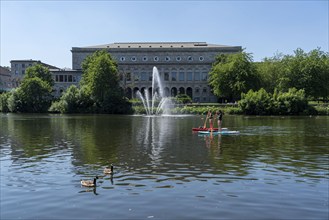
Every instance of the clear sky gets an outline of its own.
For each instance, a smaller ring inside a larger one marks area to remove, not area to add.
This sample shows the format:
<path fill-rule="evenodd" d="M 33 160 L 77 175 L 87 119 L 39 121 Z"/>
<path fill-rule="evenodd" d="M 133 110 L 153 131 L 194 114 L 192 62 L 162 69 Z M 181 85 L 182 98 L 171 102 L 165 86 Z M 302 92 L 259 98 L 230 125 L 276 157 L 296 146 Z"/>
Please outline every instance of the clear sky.
<path fill-rule="evenodd" d="M 236 46 L 242 46 L 247 52 L 252 53 L 255 61 L 260 61 L 266 57 L 272 57 L 275 53 L 292 54 L 295 49 L 300 48 L 307 52 L 318 47 L 322 50 L 328 52 L 329 26 L 328 22 L 329 0 L 324 0 L 258 1 L 129 1 L 65 1 L 61 0 L 51 1 L 14 1 L 1 0 L 1 66 L 10 66 L 10 60 L 21 59 L 35 59 L 61 68 L 72 67 L 72 55 L 70 50 L 74 47 L 90 46 L 118 42 L 183 42 L 204 41 L 209 43 Z"/>

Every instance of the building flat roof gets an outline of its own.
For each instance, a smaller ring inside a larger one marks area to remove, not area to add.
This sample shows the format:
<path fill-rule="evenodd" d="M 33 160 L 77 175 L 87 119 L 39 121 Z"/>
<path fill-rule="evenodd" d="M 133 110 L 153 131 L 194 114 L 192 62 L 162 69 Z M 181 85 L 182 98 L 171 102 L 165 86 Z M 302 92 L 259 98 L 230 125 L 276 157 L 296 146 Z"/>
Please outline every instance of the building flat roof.
<path fill-rule="evenodd" d="M 209 44 L 205 42 L 124 42 L 116 43 L 98 45 L 82 47 L 79 48 L 102 48 L 100 49 L 113 48 L 201 48 L 199 47 L 208 48 L 219 48 L 236 47 L 234 46 L 223 45 L 213 44 Z"/>

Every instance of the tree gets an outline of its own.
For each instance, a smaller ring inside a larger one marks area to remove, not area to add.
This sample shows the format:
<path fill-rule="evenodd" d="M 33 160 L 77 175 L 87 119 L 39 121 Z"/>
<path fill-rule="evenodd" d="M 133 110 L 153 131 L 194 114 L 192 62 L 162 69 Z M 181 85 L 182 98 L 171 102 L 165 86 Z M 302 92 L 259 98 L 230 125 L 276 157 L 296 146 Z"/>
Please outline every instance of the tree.
<path fill-rule="evenodd" d="M 280 87 L 280 80 L 283 75 L 284 67 L 283 69 L 282 60 L 284 55 L 281 53 L 277 53 L 272 57 L 268 58 L 264 58 L 262 62 L 256 63 L 257 72 L 258 72 L 260 79 L 262 89 L 263 88 L 268 92 L 273 93 L 275 89 L 281 88 Z"/>
<path fill-rule="evenodd" d="M 53 98 L 51 92 L 52 94 L 52 87 L 54 84 L 54 82 L 48 68 L 45 67 L 39 64 L 35 65 L 26 69 L 26 74 L 21 84 L 17 89 L 12 91 L 8 99 L 8 106 L 10 111 L 15 112 L 46 112 L 50 106 Z"/>
<path fill-rule="evenodd" d="M 83 77 L 81 81 L 80 86 L 85 89 L 86 94 L 89 94 L 94 102 L 94 111 L 102 113 L 123 113 L 130 110 L 131 106 L 127 99 L 124 96 L 123 90 L 119 87 L 119 76 L 117 68 L 117 64 L 115 61 L 107 51 L 96 51 L 95 53 L 85 59 L 86 60 L 82 63 L 83 73 Z"/>
<path fill-rule="evenodd" d="M 317 99 L 321 97 L 327 99 L 329 95 L 329 54 L 322 51 L 319 48 L 306 53 L 303 50 L 298 48 L 295 52 L 294 50 L 295 56 L 288 55 L 284 57 L 282 61 L 285 69 L 280 81 L 282 88 L 286 91 L 290 88 L 294 87 L 298 89 L 304 89 L 307 97 L 312 97 Z"/>
<path fill-rule="evenodd" d="M 225 97 L 231 100 L 235 100 L 240 99 L 241 93 L 245 93 L 251 89 L 258 89 L 260 85 L 260 81 L 256 71 L 255 64 L 252 63 L 252 58 L 251 54 L 244 52 L 232 54 L 222 54 L 217 57 L 215 62 L 211 70 L 209 78 L 209 84 L 212 88 L 215 95 L 219 97 Z"/>
<path fill-rule="evenodd" d="M 54 86 L 54 81 L 48 68 L 40 64 L 37 64 L 33 66 L 26 69 L 26 73 L 25 78 L 32 78 L 37 77 L 46 82 L 51 86 Z"/>
<path fill-rule="evenodd" d="M 9 107 L 12 112 L 47 112 L 47 111 L 51 104 L 52 98 L 51 91 L 52 93 L 52 87 L 47 83 L 49 82 L 44 81 L 38 77 L 34 77 L 32 78 L 25 78 L 20 86 L 16 91 L 12 92 L 11 96 L 9 99 L 10 102 Z"/>

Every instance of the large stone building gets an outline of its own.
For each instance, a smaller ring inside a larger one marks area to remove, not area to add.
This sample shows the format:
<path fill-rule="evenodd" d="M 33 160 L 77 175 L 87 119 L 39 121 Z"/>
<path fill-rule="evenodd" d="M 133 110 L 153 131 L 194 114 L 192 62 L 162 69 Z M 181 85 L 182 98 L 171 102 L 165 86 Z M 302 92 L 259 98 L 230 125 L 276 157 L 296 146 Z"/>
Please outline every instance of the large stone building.
<path fill-rule="evenodd" d="M 119 72 L 120 72 L 122 85 L 125 89 L 129 98 L 134 97 L 137 91 L 146 89 L 151 90 L 152 72 L 154 65 L 159 70 L 160 76 L 164 83 L 165 93 L 166 96 L 175 96 L 178 94 L 186 94 L 190 96 L 194 102 L 216 102 L 217 98 L 212 93 L 208 83 L 208 74 L 217 55 L 224 53 L 236 53 L 242 50 L 241 46 L 230 46 L 211 44 L 204 42 L 171 42 L 149 43 L 145 42 L 143 43 L 115 43 L 95 46 L 81 47 L 73 47 L 71 51 L 72 53 L 72 68 L 77 71 L 81 71 L 81 64 L 86 57 L 98 50 L 106 50 L 117 60 Z"/>

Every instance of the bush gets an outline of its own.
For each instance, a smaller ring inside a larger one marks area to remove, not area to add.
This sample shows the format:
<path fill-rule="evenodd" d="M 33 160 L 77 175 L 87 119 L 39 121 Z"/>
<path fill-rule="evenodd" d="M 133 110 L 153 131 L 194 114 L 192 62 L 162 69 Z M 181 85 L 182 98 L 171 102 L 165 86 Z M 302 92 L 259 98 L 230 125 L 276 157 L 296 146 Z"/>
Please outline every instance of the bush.
<path fill-rule="evenodd" d="M 253 90 L 249 90 L 247 94 L 242 93 L 241 97 L 242 97 L 241 101 L 239 102 L 239 106 L 244 113 L 250 115 L 267 115 L 272 113 L 272 99 L 271 94 L 267 93 L 263 88 L 258 91 L 254 92 Z"/>
<path fill-rule="evenodd" d="M 277 90 L 274 91 L 273 95 L 269 94 L 263 88 L 255 92 L 251 90 L 246 94 L 242 94 L 242 98 L 239 104 L 243 113 L 250 115 L 268 115 L 272 114 L 277 115 L 287 115 L 310 114 L 315 114 L 317 113 L 315 109 L 308 105 L 304 90 L 298 90 L 295 88 L 290 88 L 288 92 L 277 92 Z"/>
<path fill-rule="evenodd" d="M 10 94 L 11 93 L 8 92 L 0 94 L 0 112 L 8 112 L 10 111 L 8 105 L 8 100 L 10 96 Z"/>
<path fill-rule="evenodd" d="M 192 101 L 191 97 L 185 94 L 181 94 L 177 95 L 174 99 L 173 97 L 173 101 L 177 104 L 183 104 L 192 103 Z"/>
<path fill-rule="evenodd" d="M 279 92 L 281 93 L 275 94 L 278 92 L 274 91 L 273 99 L 274 113 L 279 114 L 287 114 L 296 115 L 302 113 L 306 110 L 310 108 L 308 105 L 308 102 L 305 96 L 305 91 L 303 90 L 298 90 L 295 88 L 290 88 L 288 92 L 284 93 Z"/>

